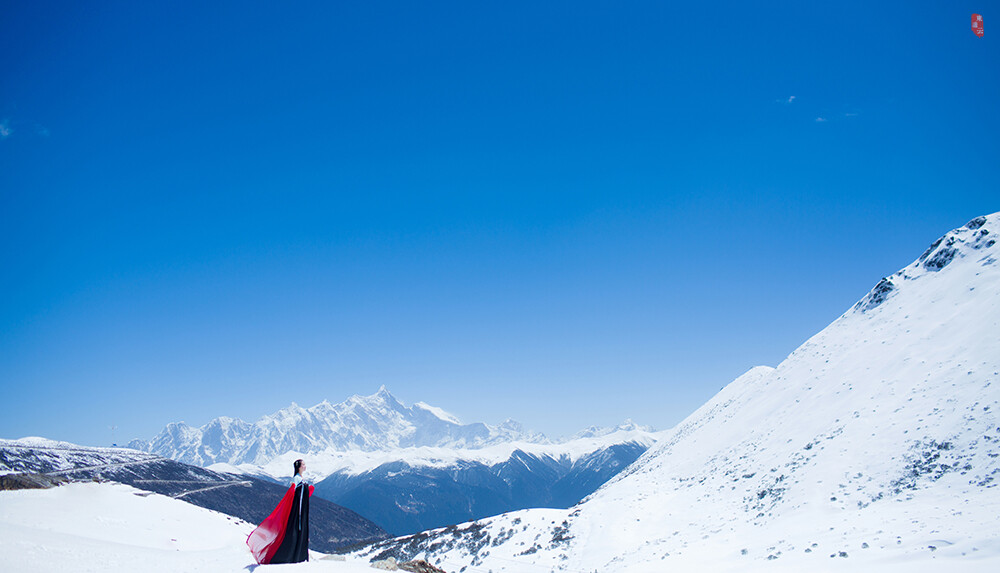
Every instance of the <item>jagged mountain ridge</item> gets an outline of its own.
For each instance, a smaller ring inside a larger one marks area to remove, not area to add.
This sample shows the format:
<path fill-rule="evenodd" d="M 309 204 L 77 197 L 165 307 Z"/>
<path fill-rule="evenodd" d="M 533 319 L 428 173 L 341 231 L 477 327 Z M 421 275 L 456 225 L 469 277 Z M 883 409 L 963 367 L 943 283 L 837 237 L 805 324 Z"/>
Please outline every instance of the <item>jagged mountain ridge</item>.
<path fill-rule="evenodd" d="M 402 404 L 383 387 L 375 394 L 367 397 L 355 396 L 335 405 L 325 401 L 310 408 L 303 408 L 295 404 L 251 423 L 228 417 L 218 417 L 198 429 L 179 422 L 169 424 L 151 441 L 133 440 L 128 447 L 203 467 L 218 463 L 262 465 L 289 451 L 311 454 L 326 450 L 349 451 L 381 451 L 412 447 L 480 448 L 513 441 L 542 444 L 548 441 L 543 435 L 525 430 L 518 422 L 509 419 L 498 426 L 491 426 L 483 423 L 461 424 L 454 416 L 421 402 L 409 407 Z"/>
<path fill-rule="evenodd" d="M 425 447 L 373 452 L 327 450 L 309 455 L 307 477 L 324 497 L 368 517 L 393 534 L 399 535 L 528 507 L 570 507 L 625 468 L 656 442 L 658 435 L 627 420 L 615 429 L 593 428 L 588 431 L 601 437 L 578 438 L 556 444 L 513 442 L 470 450 Z M 214 464 L 209 469 L 265 477 L 279 481 L 287 476 L 294 460 L 305 455 L 292 451 L 279 456 L 264 466 Z"/>
<path fill-rule="evenodd" d="M 560 445 L 533 448 L 510 446 L 511 451 L 506 458 L 484 456 L 463 458 L 459 452 L 453 459 L 438 458 L 434 464 L 427 457 L 403 456 L 358 473 L 339 471 L 318 482 L 316 487 L 326 498 L 366 516 L 391 533 L 398 535 L 467 521 L 518 509 L 533 507 L 568 508 L 596 490 L 599 486 L 631 464 L 656 441 L 653 435 L 637 431 L 608 434 L 604 439 L 579 440 L 569 443 L 577 447 L 577 452 L 559 451 Z"/>
<path fill-rule="evenodd" d="M 957 565 L 962 571 L 994 571 L 1000 568 L 1000 498 L 994 489 L 1000 481 L 1000 258 L 995 238 L 1000 232 L 1000 213 L 991 214 L 945 234 L 911 264 L 881 281 L 849 310 L 794 351 L 776 368 L 758 367 L 735 380 L 675 428 L 663 433 L 659 442 L 633 464 L 572 510 L 527 510 L 380 543 L 361 552 L 373 558 L 421 556 L 450 570 L 522 571 L 527 569 L 623 571 L 701 570 L 736 571 L 780 567 L 787 570 L 922 571 Z"/>
<path fill-rule="evenodd" d="M 528 507 L 568 507 L 583 498 L 635 460 L 657 440 L 653 431 L 628 420 L 615 428 L 591 427 L 566 442 L 553 443 L 540 434 L 527 432 L 513 419 L 494 427 L 479 423 L 464 425 L 448 412 L 420 402 L 408 408 L 382 387 L 375 396 L 353 397 L 336 406 L 325 402 L 308 409 L 293 405 L 252 424 L 230 418 L 218 418 L 197 429 L 181 423 L 169 425 L 150 443 L 132 442 L 131 447 L 223 472 L 284 482 L 295 458 L 308 458 L 307 477 L 325 498 L 364 515 L 392 533 L 401 534 Z"/>

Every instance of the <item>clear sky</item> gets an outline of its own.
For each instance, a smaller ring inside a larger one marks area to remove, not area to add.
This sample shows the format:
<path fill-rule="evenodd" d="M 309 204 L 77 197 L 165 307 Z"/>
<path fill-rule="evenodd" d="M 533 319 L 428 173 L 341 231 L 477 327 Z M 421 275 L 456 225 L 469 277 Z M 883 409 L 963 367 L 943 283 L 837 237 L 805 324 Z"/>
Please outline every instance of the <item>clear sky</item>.
<path fill-rule="evenodd" d="M 38 435 L 92 445 L 152 436 L 171 420 L 200 425 L 221 414 L 251 420 L 295 402 L 305 406 L 387 388 L 405 402 L 426 401 L 470 421 L 498 422 L 510 416 L 552 437 L 628 418 L 663 429 L 676 423 L 754 364 L 775 365 L 889 274 L 911 262 L 937 237 L 976 216 L 1000 210 L 1000 5 L 997 1 L 817 2 L 284 2 L 6 2 L 0 13 L 0 438 Z M 985 37 L 969 29 L 972 12 L 984 14 Z"/>

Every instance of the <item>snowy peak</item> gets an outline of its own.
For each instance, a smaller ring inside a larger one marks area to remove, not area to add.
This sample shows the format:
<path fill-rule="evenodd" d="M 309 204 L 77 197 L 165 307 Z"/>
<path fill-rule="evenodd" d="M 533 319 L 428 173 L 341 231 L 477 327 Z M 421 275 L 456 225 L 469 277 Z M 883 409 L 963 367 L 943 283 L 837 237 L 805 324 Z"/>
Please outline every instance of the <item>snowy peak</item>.
<path fill-rule="evenodd" d="M 929 271 L 936 272 L 947 266 L 957 255 L 966 256 L 982 249 L 992 247 L 996 244 L 997 226 L 1000 213 L 978 217 L 970 221 L 964 226 L 950 232 L 936 241 L 920 256 L 915 264 L 919 264 Z"/>
<path fill-rule="evenodd" d="M 379 389 L 376 393 L 370 396 L 352 396 L 346 403 L 354 404 L 362 408 L 373 411 L 403 411 L 407 409 L 383 385 Z"/>
<path fill-rule="evenodd" d="M 522 442 L 544 444 L 550 443 L 549 439 L 541 433 L 533 432 L 525 429 L 521 423 L 509 418 L 497 426 L 488 426 L 490 433 L 498 437 L 497 443 L 508 442 Z"/>
<path fill-rule="evenodd" d="M 655 433 L 654 429 L 648 426 L 643 426 L 637 424 L 629 418 L 624 421 L 620 424 L 614 427 L 591 426 L 574 435 L 572 439 L 597 438 L 604 437 L 619 432 L 631 433 L 638 432 L 646 434 Z"/>
<path fill-rule="evenodd" d="M 1000 212 L 975 218 L 962 227 L 952 230 L 932 243 L 914 262 L 889 277 L 882 278 L 868 294 L 852 307 L 855 312 L 866 313 L 878 307 L 892 296 L 908 281 L 914 281 L 927 275 L 939 273 L 955 263 L 961 266 L 971 263 L 980 266 L 996 265 L 998 255 L 997 238 L 1000 234 Z"/>
<path fill-rule="evenodd" d="M 417 402 L 413 406 L 429 412 L 439 419 L 445 422 L 457 425 L 461 425 L 460 419 L 442 409 L 430 405 L 423 402 Z"/>
<path fill-rule="evenodd" d="M 478 448 L 511 441 L 535 443 L 546 441 L 544 436 L 526 431 L 517 423 L 509 420 L 496 428 L 480 423 L 462 424 L 458 418 L 441 409 L 422 402 L 407 408 L 383 386 L 371 396 L 353 396 L 342 403 L 332 404 L 326 400 L 310 408 L 304 408 L 294 403 L 252 423 L 229 417 L 216 418 L 198 429 L 181 422 L 169 424 L 151 441 L 135 440 L 128 445 L 133 448 L 158 454 L 178 461 L 205 466 L 216 463 L 239 464 L 263 464 L 289 451 L 310 454 L 326 450 L 349 451 L 383 451 L 397 448 L 428 447 Z"/>

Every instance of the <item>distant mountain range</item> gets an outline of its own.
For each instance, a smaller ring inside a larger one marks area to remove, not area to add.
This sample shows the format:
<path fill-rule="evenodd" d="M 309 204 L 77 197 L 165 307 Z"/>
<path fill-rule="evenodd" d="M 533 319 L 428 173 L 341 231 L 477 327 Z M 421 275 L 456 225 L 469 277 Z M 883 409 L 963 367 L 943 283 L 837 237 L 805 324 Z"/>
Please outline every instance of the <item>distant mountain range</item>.
<path fill-rule="evenodd" d="M 318 469 L 316 488 L 323 496 L 368 517 L 392 534 L 399 535 L 466 521 L 517 509 L 532 507 L 567 508 L 578 502 L 630 464 L 655 443 L 655 435 L 644 430 L 634 429 L 602 433 L 600 438 L 581 438 L 560 444 L 509 443 L 476 450 L 457 450 L 442 448 L 413 448 L 371 453 L 329 452 L 310 456 L 310 463 Z M 289 453 L 264 467 L 217 468 L 233 471 L 264 470 L 279 473 L 299 454 Z"/>
<path fill-rule="evenodd" d="M 322 403 L 307 409 L 293 405 L 251 424 L 234 418 L 218 418 L 197 429 L 182 423 L 170 424 L 150 442 L 132 441 L 130 447 L 221 471 L 283 482 L 289 476 L 292 460 L 308 457 L 307 478 L 316 484 L 318 494 L 369 518 L 392 534 L 402 534 L 528 507 L 570 507 L 634 461 L 657 440 L 654 431 L 627 421 L 615 428 L 590 427 L 565 442 L 553 443 L 542 434 L 526 431 L 512 419 L 494 427 L 483 423 L 462 424 L 455 416 L 423 402 L 407 407 L 383 388 L 370 397 L 355 396 L 339 404 Z"/>
<path fill-rule="evenodd" d="M 453 416 L 438 408 L 419 402 L 410 407 L 404 406 L 383 387 L 371 397 L 354 396 L 341 403 L 333 404 L 325 401 L 310 408 L 303 408 L 295 404 L 250 423 L 235 418 L 219 417 L 197 429 L 182 422 L 168 424 L 152 441 L 132 440 L 128 447 L 191 464 L 206 466 L 217 463 L 262 465 L 289 451 L 311 454 L 326 451 L 384 451 L 412 447 L 435 447 L 472 449 L 510 442 L 544 443 L 548 441 L 543 435 L 525 431 L 517 421 L 508 420 L 495 427 L 482 423 L 462 424 Z"/>

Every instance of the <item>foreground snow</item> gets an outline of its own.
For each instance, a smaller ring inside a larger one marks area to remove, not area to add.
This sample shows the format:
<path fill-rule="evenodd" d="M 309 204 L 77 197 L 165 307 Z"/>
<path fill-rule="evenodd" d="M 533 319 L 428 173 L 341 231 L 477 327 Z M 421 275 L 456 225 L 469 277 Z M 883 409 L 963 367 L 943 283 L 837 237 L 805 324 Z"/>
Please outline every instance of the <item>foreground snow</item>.
<path fill-rule="evenodd" d="M 114 572 L 179 573 L 210 571 L 214 573 L 254 570 L 256 566 L 244 541 L 254 525 L 177 500 L 118 484 L 77 483 L 51 489 L 0 492 L 0 553 L 3 563 L 0 569 L 14 573 Z M 344 562 L 321 560 L 324 555 L 316 553 L 310 563 L 267 566 L 267 570 L 326 571 L 334 573 L 370 573 L 374 570 L 365 562 L 354 561 Z"/>

